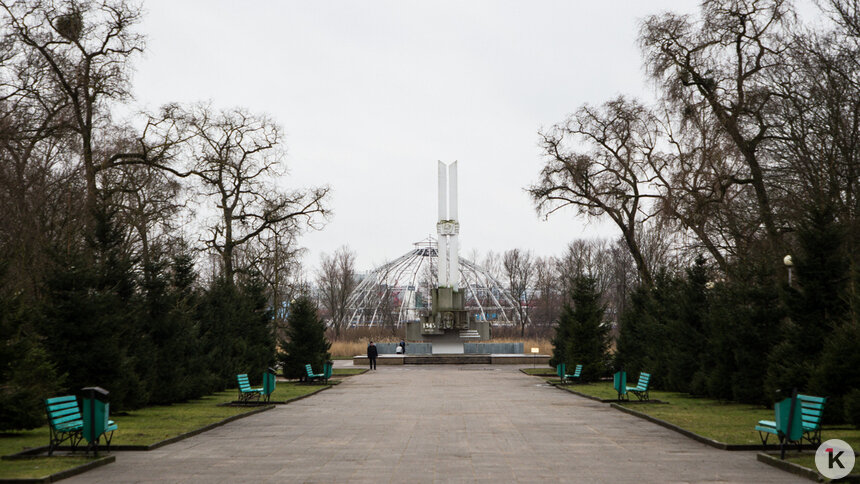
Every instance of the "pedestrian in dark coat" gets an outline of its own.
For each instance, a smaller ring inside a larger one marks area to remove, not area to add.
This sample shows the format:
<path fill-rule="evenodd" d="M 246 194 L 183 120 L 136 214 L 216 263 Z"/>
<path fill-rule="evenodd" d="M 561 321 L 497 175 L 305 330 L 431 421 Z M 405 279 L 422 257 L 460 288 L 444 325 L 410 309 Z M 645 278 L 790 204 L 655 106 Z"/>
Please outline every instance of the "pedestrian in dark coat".
<path fill-rule="evenodd" d="M 406 344 L 404 340 L 401 340 L 399 344 L 399 345 L 402 349 L 402 354 L 406 355 Z"/>
<path fill-rule="evenodd" d="M 378 350 L 374 343 L 370 340 L 367 350 L 367 354 L 369 361 L 370 365 L 370 369 L 375 370 L 376 368 L 378 354 Z"/>

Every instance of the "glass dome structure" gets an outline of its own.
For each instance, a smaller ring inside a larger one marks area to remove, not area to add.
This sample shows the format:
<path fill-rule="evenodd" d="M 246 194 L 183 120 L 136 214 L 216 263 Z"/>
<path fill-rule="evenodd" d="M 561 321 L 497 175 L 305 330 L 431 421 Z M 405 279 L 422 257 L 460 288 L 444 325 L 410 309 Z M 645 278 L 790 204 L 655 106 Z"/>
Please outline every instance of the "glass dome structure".
<path fill-rule="evenodd" d="M 423 241 L 413 244 L 415 248 L 402 256 L 371 271 L 360 281 L 347 302 L 350 326 L 401 326 L 408 322 L 416 322 L 429 311 L 431 302 L 430 289 L 437 286 L 437 247 L 435 238 L 429 237 Z M 516 303 L 501 283 L 486 270 L 468 259 L 460 258 L 460 291 L 465 292 L 465 308 L 472 319 L 490 321 L 496 324 L 514 324 L 517 320 Z"/>

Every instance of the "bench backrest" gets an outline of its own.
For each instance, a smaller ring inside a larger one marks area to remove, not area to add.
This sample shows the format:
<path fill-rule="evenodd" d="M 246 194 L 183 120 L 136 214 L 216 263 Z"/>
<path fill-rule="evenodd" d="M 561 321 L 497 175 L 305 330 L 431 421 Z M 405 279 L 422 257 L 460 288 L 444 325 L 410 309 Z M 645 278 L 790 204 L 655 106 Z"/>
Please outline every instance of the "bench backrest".
<path fill-rule="evenodd" d="M 72 395 L 68 396 L 49 398 L 45 400 L 48 419 L 50 426 L 55 429 L 62 424 L 83 423 L 82 418 L 76 397 Z"/>
<path fill-rule="evenodd" d="M 641 372 L 639 380 L 637 386 L 638 389 L 647 390 L 648 388 L 649 383 L 650 379 L 650 373 Z"/>
<path fill-rule="evenodd" d="M 248 379 L 247 374 L 238 374 L 237 376 L 238 386 L 239 384 L 239 389 L 243 391 L 247 391 L 251 389 L 251 386 Z"/>
<path fill-rule="evenodd" d="M 307 374 L 308 377 L 312 377 L 316 375 L 313 372 L 311 364 L 306 364 L 305 366 Z"/>
<path fill-rule="evenodd" d="M 821 427 L 821 422 L 823 414 L 823 409 L 827 399 L 826 397 L 820 397 L 798 394 L 797 397 L 801 404 L 802 410 L 802 420 L 804 424 L 817 428 Z"/>
<path fill-rule="evenodd" d="M 575 371 L 573 375 L 574 377 L 578 377 L 580 376 L 583 365 L 582 364 L 578 364 L 575 369 Z"/>

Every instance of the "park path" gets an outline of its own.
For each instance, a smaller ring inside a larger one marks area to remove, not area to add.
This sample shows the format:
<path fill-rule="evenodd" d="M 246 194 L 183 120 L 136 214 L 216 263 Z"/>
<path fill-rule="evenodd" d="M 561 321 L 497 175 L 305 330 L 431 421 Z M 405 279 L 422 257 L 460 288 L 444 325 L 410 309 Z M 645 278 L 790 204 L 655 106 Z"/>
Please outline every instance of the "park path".
<path fill-rule="evenodd" d="M 148 452 L 117 452 L 117 462 L 63 482 L 76 483 L 192 482 L 196 483 L 277 482 L 614 482 L 808 482 L 755 461 L 755 453 L 722 451 L 708 447 L 659 426 L 549 386 L 508 366 L 387 367 L 347 379 L 344 383 L 312 397 L 227 424 L 209 432 Z"/>

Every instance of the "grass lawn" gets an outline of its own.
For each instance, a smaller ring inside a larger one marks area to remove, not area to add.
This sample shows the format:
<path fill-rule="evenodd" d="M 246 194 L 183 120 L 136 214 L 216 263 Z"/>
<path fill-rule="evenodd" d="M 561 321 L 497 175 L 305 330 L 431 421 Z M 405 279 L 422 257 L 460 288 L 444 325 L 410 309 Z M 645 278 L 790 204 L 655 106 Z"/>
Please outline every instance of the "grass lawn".
<path fill-rule="evenodd" d="M 169 405 L 148 407 L 132 411 L 125 415 L 112 415 L 118 426 L 113 438 L 112 445 L 150 445 L 222 420 L 229 417 L 255 410 L 255 407 L 238 407 L 216 406 L 236 399 L 237 390 L 228 390 L 184 403 Z M 0 478 L 15 477 L 38 477 L 82 464 L 87 459 L 81 458 L 53 457 L 46 458 L 19 460 L 0 460 Z M 49 428 L 45 426 L 32 430 L 0 433 L 0 455 L 8 455 L 30 448 L 48 445 Z M 272 396 L 273 401 L 282 401 L 311 393 L 323 387 L 319 385 L 311 385 L 279 382 Z"/>
<path fill-rule="evenodd" d="M 628 407 L 676 425 L 708 438 L 730 444 L 760 444 L 760 440 L 754 426 L 758 420 L 773 420 L 773 410 L 745 404 L 720 402 L 712 399 L 695 397 L 680 393 L 660 391 L 651 391 L 649 397 L 669 404 L 629 404 Z M 605 399 L 615 399 L 617 395 L 610 381 L 590 384 L 577 384 L 567 385 L 563 388 Z M 860 449 L 860 430 L 848 428 L 847 426 L 825 426 L 822 432 L 823 440 L 837 438 L 847 442 L 856 449 Z"/>
<path fill-rule="evenodd" d="M 37 478 L 42 478 L 58 472 L 85 464 L 96 458 L 76 457 L 39 457 L 39 458 L 20 460 L 4 460 L 0 461 L 0 479 Z"/>
<path fill-rule="evenodd" d="M 797 464 L 817 472 L 817 469 L 815 463 L 815 455 L 807 453 L 797 453 L 796 451 L 786 450 L 786 460 L 792 463 Z"/>

